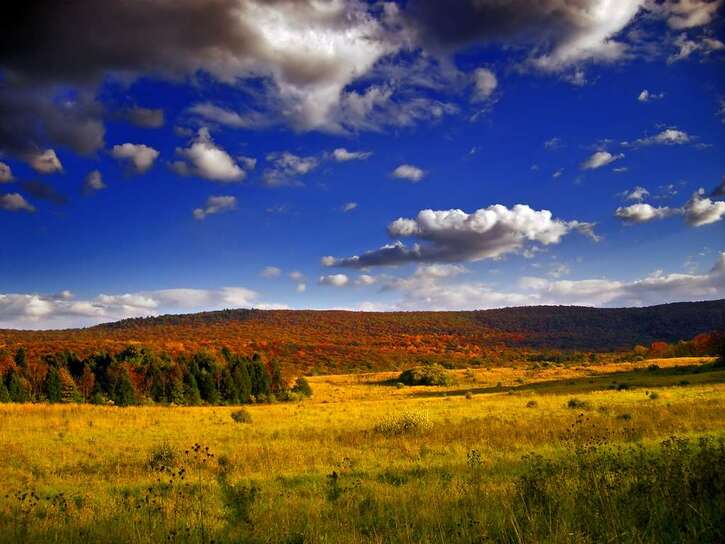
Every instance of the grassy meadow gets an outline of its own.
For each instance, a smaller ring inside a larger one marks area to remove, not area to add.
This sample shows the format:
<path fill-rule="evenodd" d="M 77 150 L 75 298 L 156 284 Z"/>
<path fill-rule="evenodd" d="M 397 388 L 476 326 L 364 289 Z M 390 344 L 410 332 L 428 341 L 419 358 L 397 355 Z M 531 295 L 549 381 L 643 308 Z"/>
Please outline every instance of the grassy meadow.
<path fill-rule="evenodd" d="M 126 407 L 82 405 L 0 404 L 0 542 L 127 542 L 422 543 L 471 542 L 716 542 L 725 539 L 725 370 L 713 365 L 713 359 L 681 358 L 567 367 L 524 364 L 509 367 L 454 371 L 455 383 L 449 386 L 401 386 L 393 373 L 312 377 L 313 398 L 297 402 L 240 407 Z"/>

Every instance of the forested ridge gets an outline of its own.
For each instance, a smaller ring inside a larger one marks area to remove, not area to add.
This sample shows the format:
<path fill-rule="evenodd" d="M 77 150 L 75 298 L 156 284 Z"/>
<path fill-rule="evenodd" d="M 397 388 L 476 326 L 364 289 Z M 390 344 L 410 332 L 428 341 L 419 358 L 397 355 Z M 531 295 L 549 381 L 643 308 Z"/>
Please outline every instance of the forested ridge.
<path fill-rule="evenodd" d="M 293 367 L 296 372 L 340 372 L 404 368 L 422 361 L 449 362 L 460 365 L 505 361 L 532 350 L 600 351 L 629 350 L 634 346 L 691 339 L 702 333 L 725 330 L 725 300 L 677 303 L 641 308 L 598 308 L 563 306 L 522 307 L 475 311 L 445 312 L 373 312 L 239 309 L 191 314 L 129 319 L 82 329 L 43 331 L 0 330 L 0 347 L 12 352 L 22 345 L 33 356 L 70 350 L 82 357 L 105 351 L 121 351 L 129 345 L 137 344 L 166 352 L 173 356 L 205 350 L 216 351 L 224 347 L 249 357 L 258 352 L 267 361 L 278 360 L 284 369 Z"/>

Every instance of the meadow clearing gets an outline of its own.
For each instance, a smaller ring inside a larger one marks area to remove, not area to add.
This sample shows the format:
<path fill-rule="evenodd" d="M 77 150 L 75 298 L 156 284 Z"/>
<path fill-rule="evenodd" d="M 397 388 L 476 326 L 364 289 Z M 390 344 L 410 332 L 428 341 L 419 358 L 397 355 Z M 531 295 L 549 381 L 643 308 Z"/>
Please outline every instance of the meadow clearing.
<path fill-rule="evenodd" d="M 709 358 L 682 358 L 578 366 L 521 364 L 508 367 L 453 371 L 455 383 L 447 387 L 396 385 L 397 373 L 384 373 L 310 377 L 314 397 L 298 402 L 232 407 L 101 406 L 66 404 L 0 404 L 0 542 L 238 542 L 323 543 L 404 542 L 716 542 L 725 539 L 725 370 Z"/>

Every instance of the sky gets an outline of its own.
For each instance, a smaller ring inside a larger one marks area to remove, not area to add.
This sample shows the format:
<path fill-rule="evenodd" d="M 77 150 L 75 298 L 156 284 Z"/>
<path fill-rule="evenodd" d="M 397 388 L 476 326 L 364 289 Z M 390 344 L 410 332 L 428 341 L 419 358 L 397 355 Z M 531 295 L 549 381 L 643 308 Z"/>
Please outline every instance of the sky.
<path fill-rule="evenodd" d="M 86 326 L 124 318 L 240 307 L 366 310 L 464 310 L 547 304 L 617 307 L 725 298 L 725 84 L 722 0 L 411 0 L 403 3 L 330 0 L 152 0 L 62 3 L 42 1 L 10 3 L 0 30 L 0 327 L 41 329 Z"/>

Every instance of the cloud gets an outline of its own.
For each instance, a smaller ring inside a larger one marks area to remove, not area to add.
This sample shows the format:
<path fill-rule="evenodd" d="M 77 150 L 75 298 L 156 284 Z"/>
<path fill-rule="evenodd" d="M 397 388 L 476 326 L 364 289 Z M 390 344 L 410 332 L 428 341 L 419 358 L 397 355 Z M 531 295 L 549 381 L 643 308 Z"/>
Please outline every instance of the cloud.
<path fill-rule="evenodd" d="M 48 149 L 44 151 L 31 153 L 27 158 L 29 165 L 36 171 L 42 174 L 51 174 L 64 171 L 62 165 L 54 150 L 52 149 Z"/>
<path fill-rule="evenodd" d="M 347 258 L 324 257 L 321 263 L 325 266 L 337 266 L 359 268 L 404 264 L 410 262 L 440 262 L 473 261 L 499 258 L 507 254 L 521 251 L 529 242 L 545 245 L 558 244 L 565 235 L 575 230 L 597 241 L 592 223 L 554 219 L 548 210 L 537 211 L 524 204 L 518 204 L 510 209 L 497 203 L 469 214 L 459 209 L 435 211 L 429 209 L 420 211 L 415 219 L 399 218 L 388 225 L 388 234 L 394 238 L 416 238 L 426 244 L 417 243 L 409 247 L 398 241 L 360 255 Z"/>
<path fill-rule="evenodd" d="M 302 157 L 286 151 L 282 152 L 269 153 L 266 158 L 272 165 L 264 171 L 263 176 L 264 184 L 269 187 L 292 186 L 298 186 L 303 184 L 297 178 L 308 174 L 318 167 L 319 163 L 319 159 L 313 156 Z"/>
<path fill-rule="evenodd" d="M 624 191 L 621 195 L 625 200 L 631 200 L 640 201 L 651 194 L 646 188 L 639 186 L 635 186 L 632 190 L 628 191 Z"/>
<path fill-rule="evenodd" d="M 540 69 L 550 71 L 562 70 L 574 64 L 589 61 L 612 61 L 624 56 L 626 45 L 615 40 L 615 36 L 630 23 L 644 4 L 644 0 L 623 0 L 617 3 L 606 0 L 583 0 L 575 2 L 564 0 L 522 0 L 506 2 L 469 0 L 452 3 L 433 0 L 418 0 L 410 3 L 408 17 L 418 40 L 432 49 L 442 49 L 448 51 L 477 43 L 507 43 L 531 48 L 530 65 Z"/>
<path fill-rule="evenodd" d="M 637 100 L 641 102 L 648 102 L 661 99 L 664 97 L 664 93 L 650 93 L 646 88 L 639 93 Z"/>
<path fill-rule="evenodd" d="M 666 17 L 668 26 L 673 29 L 678 30 L 688 29 L 709 24 L 715 17 L 719 9 L 722 4 L 722 0 L 668 0 L 660 5 L 655 5 L 651 8 L 656 10 Z"/>
<path fill-rule="evenodd" d="M 675 128 L 667 128 L 652 136 L 641 138 L 636 140 L 632 143 L 628 142 L 623 142 L 622 145 L 635 147 L 638 146 L 661 145 L 680 145 L 685 144 L 691 141 L 692 137 L 685 132 Z"/>
<path fill-rule="evenodd" d="M 543 143 L 544 148 L 548 150 L 555 150 L 559 149 L 563 146 L 563 142 L 561 138 L 557 137 L 553 137 Z"/>
<path fill-rule="evenodd" d="M 0 195 L 0 209 L 8 211 L 24 211 L 32 213 L 35 212 L 35 207 L 28 203 L 22 195 L 18 193 L 9 193 Z"/>
<path fill-rule="evenodd" d="M 266 266 L 261 272 L 260 270 L 259 276 L 265 278 L 269 279 L 276 278 L 280 276 L 282 272 L 280 268 L 273 266 Z"/>
<path fill-rule="evenodd" d="M 137 173 L 142 174 L 152 167 L 154 162 L 160 153 L 154 148 L 141 144 L 124 143 L 119 145 L 114 145 L 111 151 L 111 156 L 117 160 L 131 164 Z"/>
<path fill-rule="evenodd" d="M 205 207 L 194 209 L 192 213 L 193 217 L 198 220 L 203 220 L 209 215 L 218 214 L 235 209 L 237 204 L 237 199 L 233 196 L 210 196 L 207 200 Z"/>
<path fill-rule="evenodd" d="M 342 206 L 342 211 L 346 213 L 351 211 L 357 208 L 358 204 L 355 202 L 348 202 Z"/>
<path fill-rule="evenodd" d="M 685 221 L 689 226 L 698 227 L 720 221 L 725 215 L 725 202 L 721 201 L 712 201 L 710 198 L 704 197 L 705 191 L 701 188 L 695 192 L 682 209 Z"/>
<path fill-rule="evenodd" d="M 654 207 L 646 203 L 638 203 L 625 207 L 618 207 L 615 212 L 615 216 L 625 222 L 630 223 L 644 223 L 673 216 L 679 212 L 679 210 L 666 207 Z"/>
<path fill-rule="evenodd" d="M 359 275 L 356 281 L 356 285 L 365 286 L 369 286 L 375 284 L 377 280 L 375 277 L 367 274 L 363 274 Z"/>
<path fill-rule="evenodd" d="M 259 295 L 254 291 L 241 287 L 224 287 L 219 289 L 190 289 L 184 288 L 117 294 L 100 294 L 92 298 L 76 299 L 69 291 L 58 295 L 28 294 L 0 294 L 0 327 L 39 328 L 83 326 L 133 317 L 155 316 L 163 313 L 200 311 L 239 307 L 259 307 L 268 305 L 257 302 Z"/>
<path fill-rule="evenodd" d="M 615 280 L 599 279 L 550 281 L 542 278 L 522 278 L 519 286 L 531 292 L 543 303 L 619 306 L 640 306 L 686 300 L 716 299 L 725 297 L 725 253 L 721 253 L 716 263 L 707 274 L 665 274 L 661 271 L 657 271 L 641 279 L 628 282 Z"/>
<path fill-rule="evenodd" d="M 5 163 L 0 161 L 0 183 L 8 183 L 14 180 L 14 178 L 10 166 Z"/>
<path fill-rule="evenodd" d="M 225 126 L 232 128 L 242 128 L 246 129 L 261 128 L 271 124 L 271 120 L 257 112 L 248 112 L 243 115 L 237 112 L 206 102 L 196 104 L 189 108 L 189 112 L 206 120 Z"/>
<path fill-rule="evenodd" d="M 199 129 L 197 136 L 187 148 L 177 148 L 176 153 L 186 161 L 174 161 L 171 166 L 174 171 L 180 175 L 187 176 L 197 176 L 208 180 L 228 183 L 242 181 L 246 175 L 244 171 L 225 150 L 215 144 L 210 135 L 206 127 Z"/>
<path fill-rule="evenodd" d="M 552 178 L 556 179 L 562 176 L 564 172 L 564 170 L 563 168 L 559 168 L 552 174 Z"/>
<path fill-rule="evenodd" d="M 668 57 L 667 62 L 671 64 L 688 58 L 695 53 L 701 53 L 704 57 L 715 51 L 719 51 L 725 49 L 725 44 L 718 39 L 710 37 L 703 37 L 699 42 L 689 39 L 685 32 L 676 37 L 672 44 L 678 49 Z"/>
<path fill-rule="evenodd" d="M 20 183 L 21 188 L 32 197 L 36 199 L 49 201 L 57 205 L 65 205 L 67 202 L 67 197 L 57 192 L 55 188 L 48 184 L 38 181 L 25 181 Z"/>
<path fill-rule="evenodd" d="M 584 170 L 591 169 L 597 169 L 607 165 L 617 160 L 624 158 L 624 154 L 613 155 L 607 151 L 600 150 L 595 152 L 586 160 L 580 164 L 580 168 Z"/>
<path fill-rule="evenodd" d="M 98 170 L 92 170 L 86 177 L 84 181 L 83 188 L 83 192 L 88 195 L 100 190 L 107 188 L 107 187 L 103 181 L 101 172 Z"/>
<path fill-rule="evenodd" d="M 296 285 L 295 289 L 297 293 L 304 293 L 306 290 L 306 284 L 303 282 L 301 282 Z"/>
<path fill-rule="evenodd" d="M 498 86 L 498 81 L 495 74 L 490 70 L 486 68 L 479 68 L 474 70 L 472 78 L 474 86 L 473 101 L 485 101 L 489 99 Z"/>
<path fill-rule="evenodd" d="M 339 274 L 324 275 L 320 276 L 318 282 L 320 285 L 324 285 L 336 287 L 342 287 L 346 286 L 349 282 L 348 276 L 344 274 L 338 273 Z"/>
<path fill-rule="evenodd" d="M 164 109 L 153 109 L 135 106 L 125 110 L 125 116 L 128 121 L 137 126 L 145 128 L 162 128 L 165 122 Z"/>
<path fill-rule="evenodd" d="M 344 148 L 336 148 L 332 153 L 334 160 L 338 162 L 345 162 L 353 160 L 364 160 L 370 157 L 374 153 L 370 152 L 361 151 L 351 152 Z"/>
<path fill-rule="evenodd" d="M 424 170 L 416 166 L 408 164 L 401 164 L 395 168 L 391 174 L 394 177 L 400 179 L 404 179 L 414 183 L 421 181 L 426 174 Z"/>

